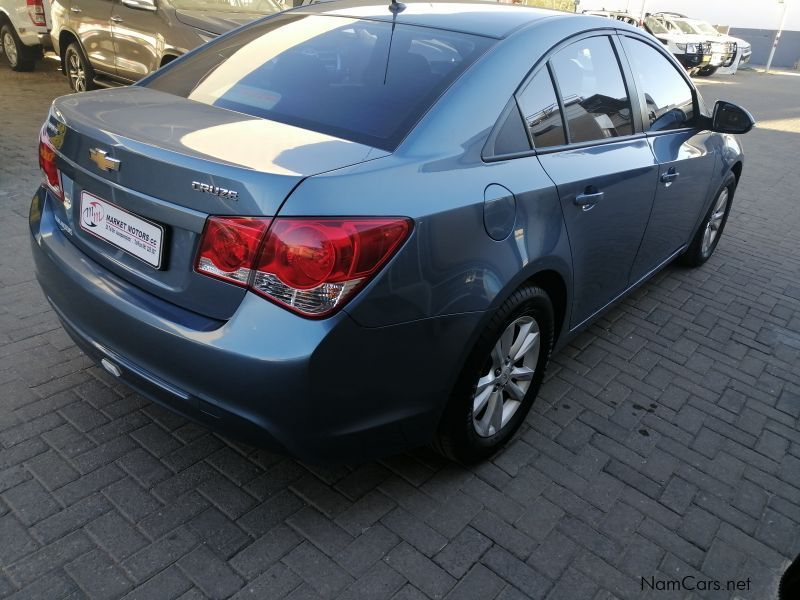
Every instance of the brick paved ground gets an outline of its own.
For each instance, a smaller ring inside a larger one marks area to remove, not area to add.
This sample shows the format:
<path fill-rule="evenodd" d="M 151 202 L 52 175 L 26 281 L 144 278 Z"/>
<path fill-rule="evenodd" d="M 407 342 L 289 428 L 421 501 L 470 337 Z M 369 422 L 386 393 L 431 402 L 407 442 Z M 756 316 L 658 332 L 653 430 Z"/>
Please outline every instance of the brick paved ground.
<path fill-rule="evenodd" d="M 29 198 L 37 182 L 36 133 L 52 97 L 65 91 L 67 82 L 51 71 L 16 75 L 0 62 L 0 484 L 0 597 L 197 598 L 443 598 L 594 600 L 683 597 L 669 592 L 642 593 L 639 577 L 751 578 L 752 586 L 740 598 L 771 599 L 785 561 L 800 550 L 800 259 L 800 174 L 796 157 L 800 142 L 800 77 L 746 74 L 703 84 L 707 97 L 725 96 L 750 106 L 762 126 L 746 138 L 748 162 L 726 234 L 714 258 L 697 272 L 671 268 L 613 311 L 557 357 L 542 396 L 520 435 L 494 460 L 470 470 L 447 464 L 426 450 L 359 466 L 320 469 L 231 443 L 158 408 L 120 386 L 87 361 L 63 333 L 32 278 L 25 218 Z"/>

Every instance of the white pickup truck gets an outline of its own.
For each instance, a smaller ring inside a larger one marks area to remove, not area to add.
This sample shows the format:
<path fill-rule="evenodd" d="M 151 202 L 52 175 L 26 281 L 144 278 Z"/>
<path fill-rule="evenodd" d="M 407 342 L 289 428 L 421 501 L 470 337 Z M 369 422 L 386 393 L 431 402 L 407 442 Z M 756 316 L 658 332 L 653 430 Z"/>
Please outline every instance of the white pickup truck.
<path fill-rule="evenodd" d="M 0 47 L 5 55 L 12 69 L 16 71 L 29 71 L 34 69 L 36 59 L 42 55 L 43 48 L 50 48 L 51 44 L 49 32 L 51 28 L 49 0 L 0 0 Z"/>

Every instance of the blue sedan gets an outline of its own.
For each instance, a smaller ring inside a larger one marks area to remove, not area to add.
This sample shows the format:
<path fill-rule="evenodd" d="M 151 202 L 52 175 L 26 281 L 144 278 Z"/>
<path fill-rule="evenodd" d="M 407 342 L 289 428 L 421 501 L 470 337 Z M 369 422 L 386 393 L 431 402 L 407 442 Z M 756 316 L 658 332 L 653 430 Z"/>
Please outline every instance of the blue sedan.
<path fill-rule="evenodd" d="M 515 433 L 535 400 L 551 354 L 621 298 L 675 259 L 696 268 L 710 258 L 721 238 L 744 163 L 737 135 L 754 126 L 748 111 L 724 101 L 708 108 L 681 66 L 648 33 L 608 19 L 479 2 L 368 3 L 346 0 L 300 7 L 249 24 L 196 49 L 131 87 L 57 98 L 41 133 L 38 156 L 44 180 L 31 205 L 30 226 L 38 280 L 65 328 L 83 350 L 114 376 L 169 409 L 245 440 L 310 460 L 336 461 L 385 455 L 428 442 L 456 461 L 485 459 Z"/>

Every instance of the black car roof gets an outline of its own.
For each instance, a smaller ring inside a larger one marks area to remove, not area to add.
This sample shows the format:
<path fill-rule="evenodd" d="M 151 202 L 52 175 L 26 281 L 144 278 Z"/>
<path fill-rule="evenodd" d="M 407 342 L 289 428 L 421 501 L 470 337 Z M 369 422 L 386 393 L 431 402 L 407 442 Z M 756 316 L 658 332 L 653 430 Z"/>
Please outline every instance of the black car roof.
<path fill-rule="evenodd" d="M 406 7 L 397 14 L 396 22 L 401 23 L 456 31 L 495 38 L 503 38 L 519 28 L 540 20 L 560 16 L 571 16 L 567 13 L 523 6 L 516 6 L 484 1 L 466 0 L 438 0 L 434 2 L 418 2 L 411 0 L 403 3 Z M 391 1 L 379 2 L 372 0 L 337 0 L 326 2 L 320 2 L 293 10 L 292 13 L 317 14 L 385 21 L 391 22 L 395 16 L 389 9 Z"/>

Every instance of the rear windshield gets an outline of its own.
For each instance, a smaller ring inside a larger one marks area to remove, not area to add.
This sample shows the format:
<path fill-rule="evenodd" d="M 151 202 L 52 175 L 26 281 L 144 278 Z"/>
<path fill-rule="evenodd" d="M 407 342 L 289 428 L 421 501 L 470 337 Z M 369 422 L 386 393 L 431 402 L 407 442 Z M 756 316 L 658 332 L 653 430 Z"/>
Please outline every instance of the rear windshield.
<path fill-rule="evenodd" d="M 211 105 L 304 128 L 392 151 L 447 87 L 491 45 L 492 39 L 429 28 L 342 17 L 285 13 L 251 25 L 202 48 L 143 84 L 148 87 Z"/>

